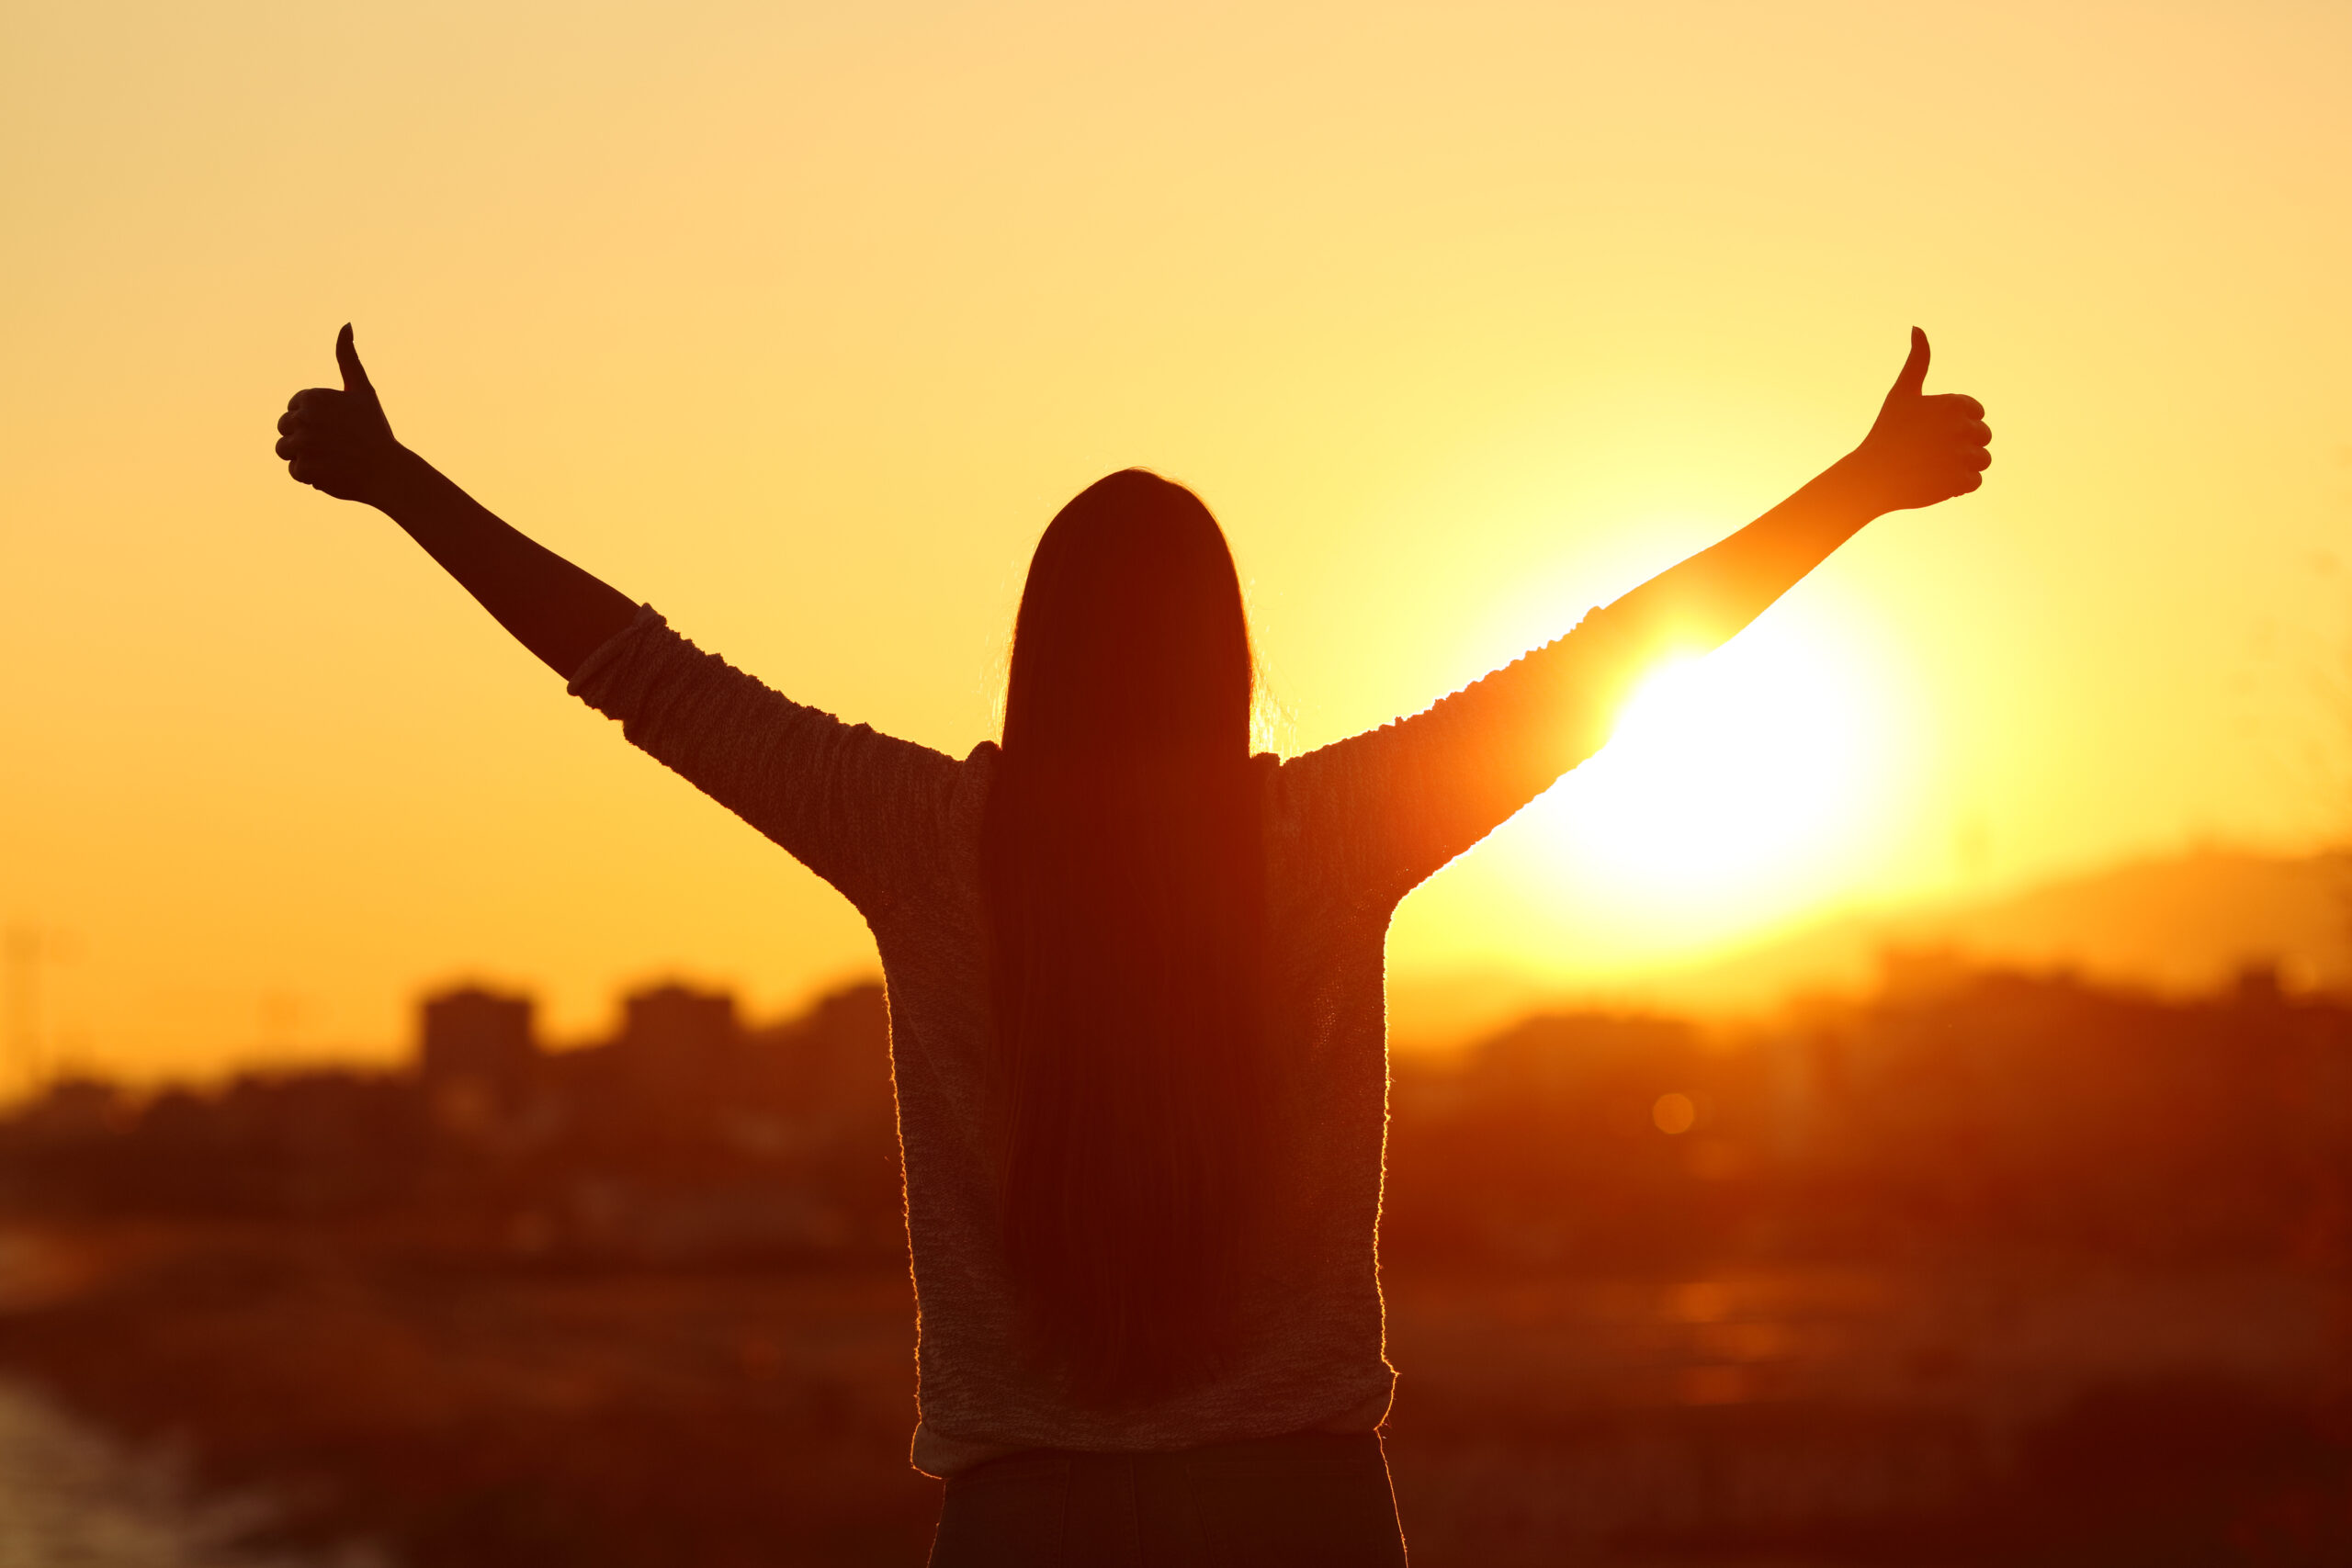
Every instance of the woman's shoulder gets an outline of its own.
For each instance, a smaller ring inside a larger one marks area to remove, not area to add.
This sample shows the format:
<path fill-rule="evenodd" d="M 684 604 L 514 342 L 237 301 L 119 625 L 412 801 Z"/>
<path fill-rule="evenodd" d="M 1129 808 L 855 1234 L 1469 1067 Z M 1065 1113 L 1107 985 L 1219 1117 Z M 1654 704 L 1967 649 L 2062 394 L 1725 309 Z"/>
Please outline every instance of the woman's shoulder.
<path fill-rule="evenodd" d="M 958 836 L 977 844 L 989 793 L 1002 763 L 1002 751 L 996 741 L 981 740 L 955 763 L 955 778 L 947 798 L 947 817 L 958 830 Z"/>

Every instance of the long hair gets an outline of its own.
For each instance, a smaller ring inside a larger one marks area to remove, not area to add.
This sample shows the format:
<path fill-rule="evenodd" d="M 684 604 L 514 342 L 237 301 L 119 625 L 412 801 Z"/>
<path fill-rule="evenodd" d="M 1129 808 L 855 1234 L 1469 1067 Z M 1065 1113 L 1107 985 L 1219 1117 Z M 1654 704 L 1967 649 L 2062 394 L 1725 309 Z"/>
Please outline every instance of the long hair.
<path fill-rule="evenodd" d="M 1264 865 L 1259 795 L 1249 752 L 1254 670 L 1237 572 L 1226 539 L 1206 507 L 1185 488 L 1133 468 L 1100 479 L 1062 508 L 1035 548 L 1016 620 L 1004 718 L 1001 768 L 988 804 L 982 849 L 998 1076 L 1000 1215 L 1028 1355 L 1084 1403 L 1114 1407 L 1143 1404 L 1214 1376 L 1234 1345 L 1235 1303 L 1264 1150 L 1265 1086 L 1259 1017 Z"/>

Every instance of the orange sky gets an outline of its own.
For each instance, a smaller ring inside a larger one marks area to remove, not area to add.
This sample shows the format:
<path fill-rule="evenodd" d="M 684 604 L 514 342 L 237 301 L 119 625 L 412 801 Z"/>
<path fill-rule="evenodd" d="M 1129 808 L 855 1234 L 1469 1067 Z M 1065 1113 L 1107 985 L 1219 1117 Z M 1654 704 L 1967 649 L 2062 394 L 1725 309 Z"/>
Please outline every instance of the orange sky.
<path fill-rule="evenodd" d="M 17 6 L 0 23 L 0 189 L 6 192 L 0 656 L 0 919 L 54 935 L 40 972 L 45 1054 L 153 1077 L 250 1058 L 393 1050 L 418 986 L 470 973 L 537 988 L 560 1032 L 599 1025 L 616 985 L 671 970 L 740 986 L 763 1010 L 872 963 L 864 929 L 821 884 L 619 742 L 379 517 L 294 488 L 268 448 L 287 393 L 331 377 L 334 328 L 350 319 L 399 433 L 498 510 L 796 696 L 959 753 L 990 732 L 1007 622 L 1035 536 L 1059 502 L 1107 468 L 1142 462 L 1196 486 L 1232 534 L 1293 750 L 1422 705 L 1763 508 L 1859 438 L 1917 321 L 1938 345 L 1929 389 L 1968 389 L 1991 406 L 1997 466 L 1980 496 L 1882 523 L 1760 625 L 1619 773 L 1572 781 L 1407 904 L 1391 947 L 1400 977 L 1495 968 L 1607 985 L 1845 908 L 2006 883 L 2208 836 L 2290 848 L 2328 836 L 2339 731 L 2317 690 L 2352 630 L 2352 587 L 2332 564 L 2352 520 L 2350 12 L 2339 5 L 1392 6 Z"/>

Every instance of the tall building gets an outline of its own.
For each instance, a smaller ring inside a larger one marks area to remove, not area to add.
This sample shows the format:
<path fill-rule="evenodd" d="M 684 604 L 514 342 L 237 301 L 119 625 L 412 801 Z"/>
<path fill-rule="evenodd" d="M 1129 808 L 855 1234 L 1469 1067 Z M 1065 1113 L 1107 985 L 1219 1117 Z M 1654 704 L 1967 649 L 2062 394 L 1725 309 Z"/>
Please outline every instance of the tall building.
<path fill-rule="evenodd" d="M 735 998 L 730 993 L 701 991 L 680 984 L 670 983 L 632 993 L 624 1000 L 624 1021 L 618 1043 L 626 1047 L 698 1055 L 720 1052 L 742 1039 Z"/>
<path fill-rule="evenodd" d="M 539 1055 L 535 1028 L 535 1003 L 529 998 L 467 986 L 426 998 L 421 1008 L 420 1068 L 427 1085 L 472 1082 L 492 1089 L 512 1089 L 529 1075 Z"/>

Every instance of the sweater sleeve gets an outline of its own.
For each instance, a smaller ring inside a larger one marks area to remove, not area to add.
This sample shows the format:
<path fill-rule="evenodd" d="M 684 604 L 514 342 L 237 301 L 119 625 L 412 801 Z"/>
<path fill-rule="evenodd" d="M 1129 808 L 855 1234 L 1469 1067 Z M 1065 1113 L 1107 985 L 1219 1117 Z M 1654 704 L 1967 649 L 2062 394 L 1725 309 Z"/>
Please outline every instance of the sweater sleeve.
<path fill-rule="evenodd" d="M 1389 906 L 1487 834 L 1606 743 L 1619 708 L 1642 664 L 1601 611 L 1594 611 L 1572 631 L 1416 714 L 1289 761 L 1277 774 L 1276 818 L 1300 854 L 1336 896 L 1355 906 Z"/>
<path fill-rule="evenodd" d="M 582 662 L 568 689 L 602 713 L 622 723 L 626 737 L 783 847 L 869 915 L 916 889 L 938 870 L 947 810 L 960 764 L 940 753 L 793 702 L 672 631 L 649 605 Z"/>

